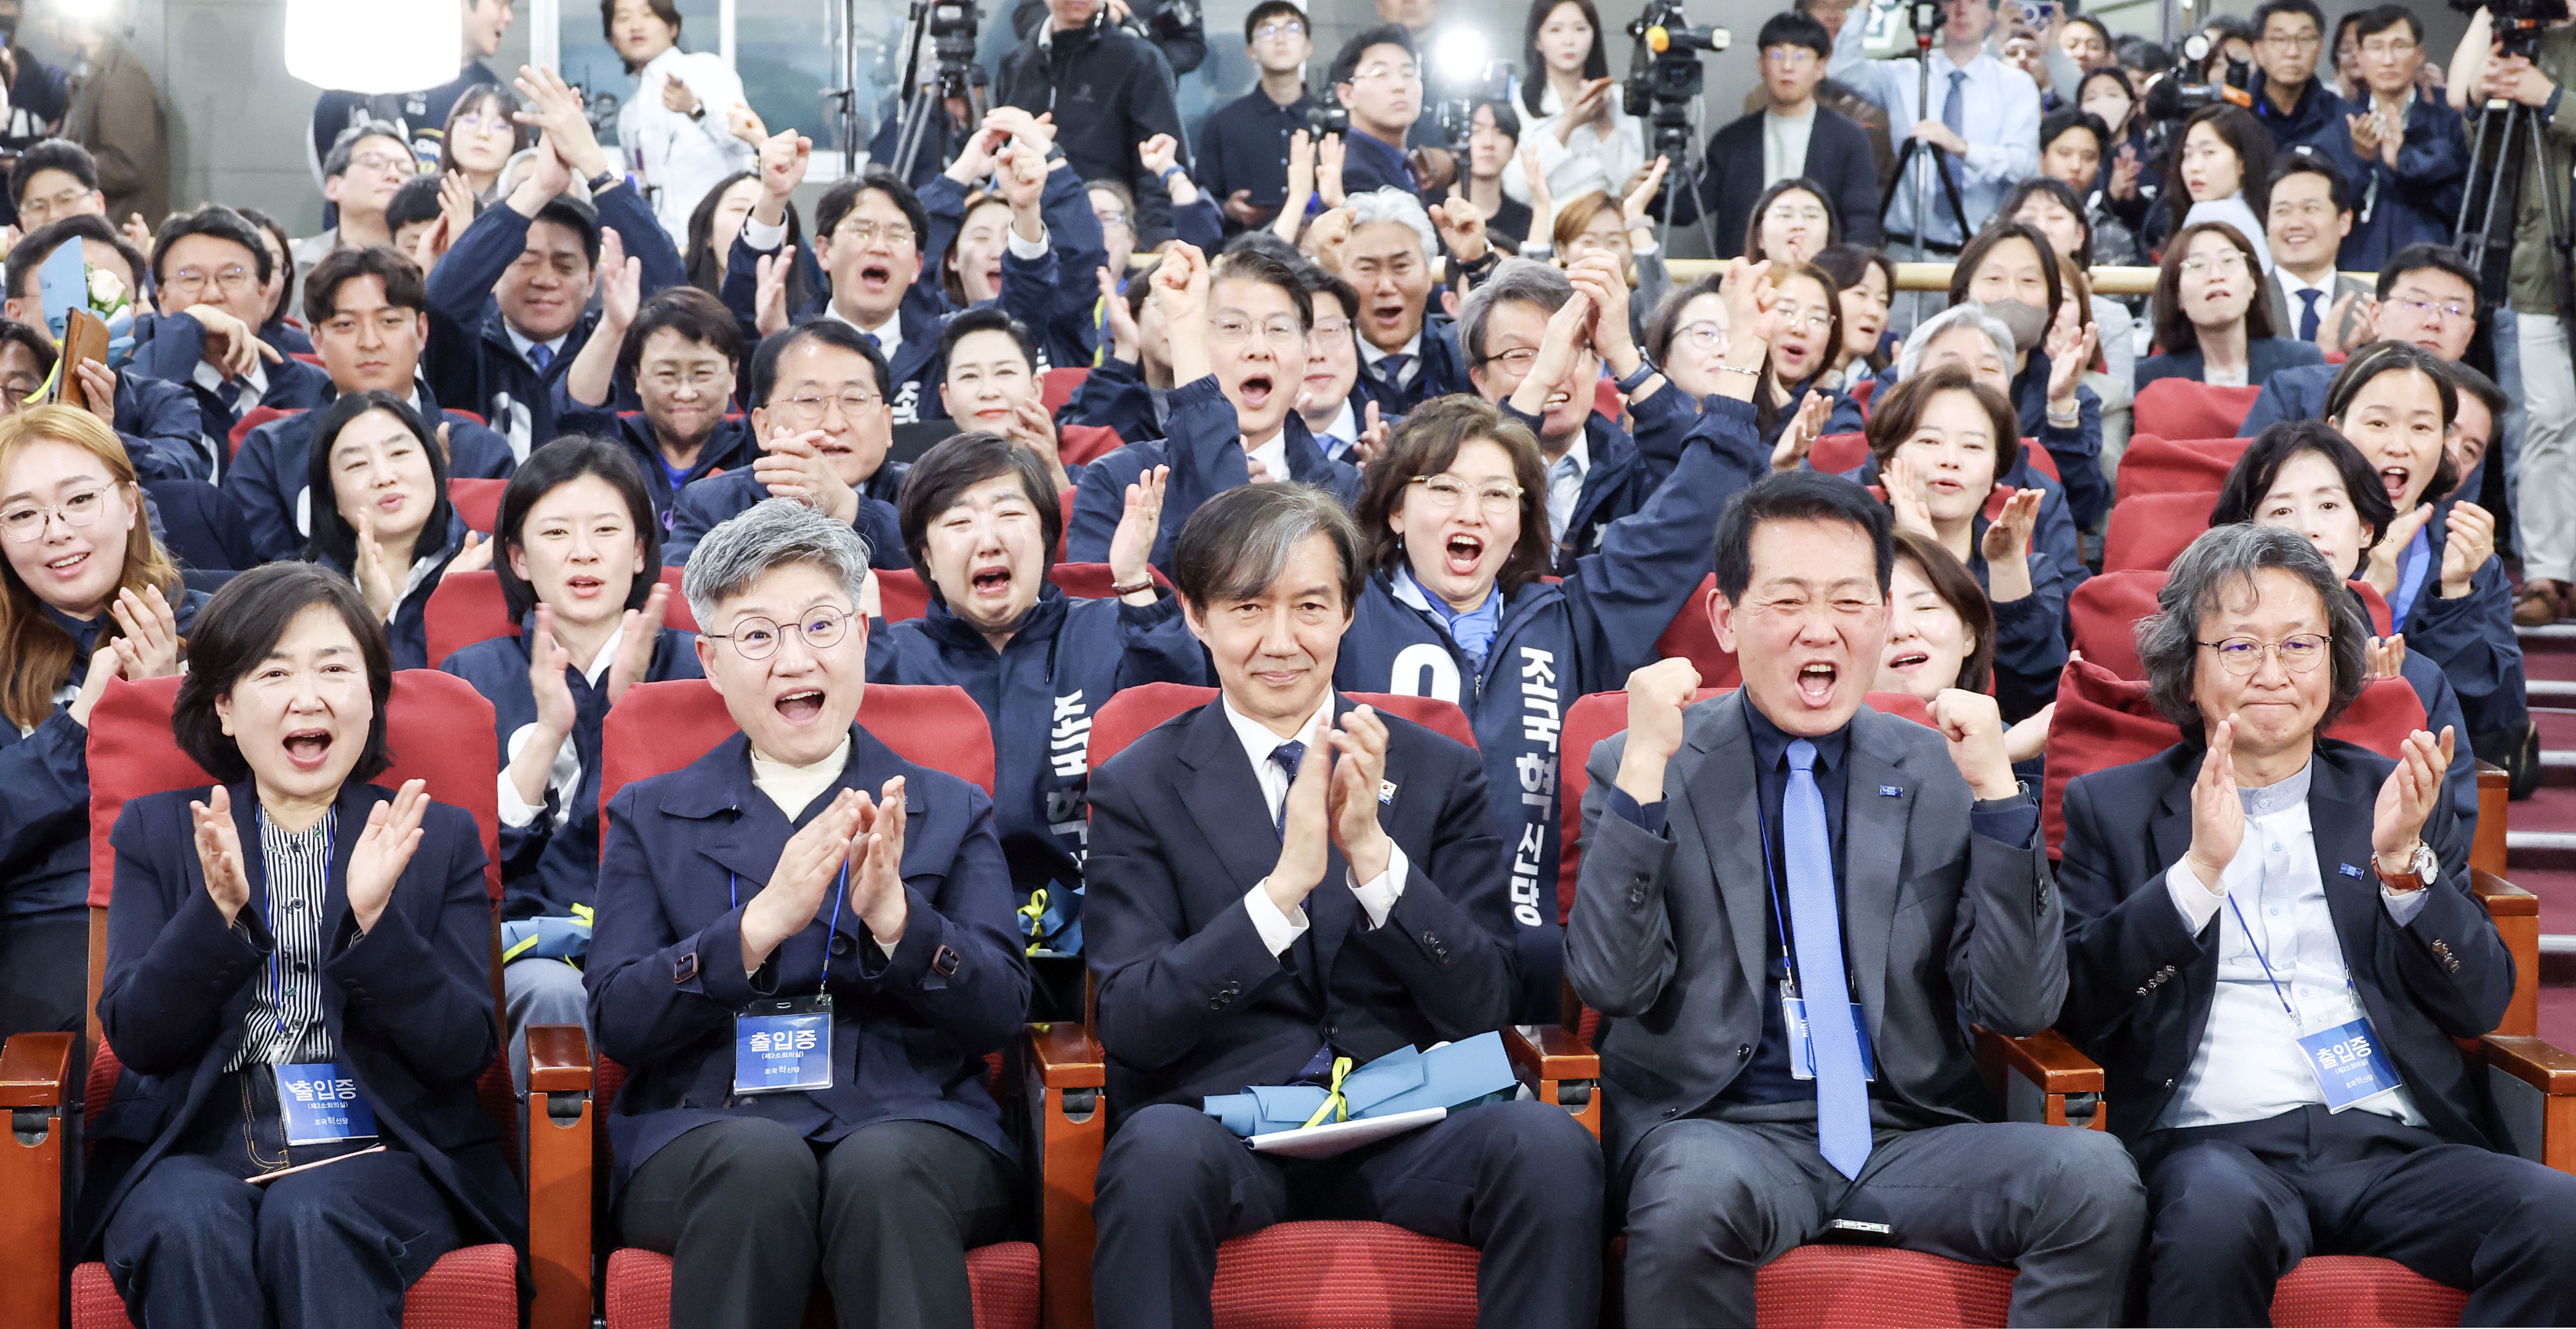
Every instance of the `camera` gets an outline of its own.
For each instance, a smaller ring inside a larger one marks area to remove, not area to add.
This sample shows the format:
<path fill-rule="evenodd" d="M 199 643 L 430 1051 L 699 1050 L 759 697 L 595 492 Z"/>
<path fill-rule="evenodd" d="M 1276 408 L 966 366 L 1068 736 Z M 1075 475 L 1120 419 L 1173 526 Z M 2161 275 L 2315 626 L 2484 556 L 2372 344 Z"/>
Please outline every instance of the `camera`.
<path fill-rule="evenodd" d="M 2567 0 L 2450 0 L 2450 7 L 2458 12 L 2473 15 L 2482 7 L 2490 14 L 2494 38 L 2502 43 L 2507 54 L 2532 58 L 2536 53 L 2539 40 L 2547 26 L 2565 20 L 2569 14 Z"/>
<path fill-rule="evenodd" d="M 1444 78 L 1443 95 L 1433 102 L 1431 112 L 1441 131 L 1443 143 L 1463 163 L 1469 152 L 1475 107 L 1483 103 L 1508 99 L 1513 68 L 1507 61 L 1483 60 L 1473 64 L 1472 72 Z"/>
<path fill-rule="evenodd" d="M 944 73 L 952 65 L 972 65 L 975 61 L 977 34 L 977 18 L 975 6 L 967 0 L 934 0 L 929 9 L 928 26 L 935 58 Z"/>
<path fill-rule="evenodd" d="M 2183 43 L 2175 67 L 2149 87 L 2140 105 L 2147 119 L 2168 122 L 2182 120 L 2208 106 L 2229 102 L 2251 109 L 2252 95 L 2235 82 L 2234 71 L 2225 82 L 2194 82 L 2213 48 L 2207 34 L 2194 32 Z"/>
<path fill-rule="evenodd" d="M 1693 147 L 1692 112 L 1704 89 L 1705 73 L 1698 56 L 1703 51 L 1725 51 L 1731 43 L 1731 33 L 1722 27 L 1691 27 L 1680 0 L 1650 0 L 1644 12 L 1624 29 L 1636 43 L 1622 96 L 1625 113 L 1648 123 L 1647 157 L 1662 155 L 1678 161 L 1687 158 Z"/>

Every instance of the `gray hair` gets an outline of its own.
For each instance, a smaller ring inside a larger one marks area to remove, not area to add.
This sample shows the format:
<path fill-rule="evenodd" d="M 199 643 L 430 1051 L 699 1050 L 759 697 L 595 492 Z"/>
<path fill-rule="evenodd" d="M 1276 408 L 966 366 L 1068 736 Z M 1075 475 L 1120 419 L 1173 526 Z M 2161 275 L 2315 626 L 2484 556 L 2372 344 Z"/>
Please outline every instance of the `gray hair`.
<path fill-rule="evenodd" d="M 1904 339 L 1896 365 L 1897 382 L 1910 379 L 1919 371 L 1929 345 L 1945 333 L 1960 327 L 1969 327 L 1986 336 L 1994 345 L 2009 370 L 2016 352 L 2016 340 L 2010 329 L 1976 303 L 1962 303 L 1945 310 L 1920 324 Z"/>
<path fill-rule="evenodd" d="M 2316 729 L 2321 735 L 2357 697 L 2366 681 L 2369 625 L 2362 615 L 2359 600 L 2306 537 L 2289 529 L 2232 523 L 2203 532 L 2171 565 L 2158 598 L 2158 612 L 2137 624 L 2136 642 L 2151 701 L 2194 744 L 2205 742 L 2203 719 L 2194 696 L 2202 619 L 2223 609 L 2227 600 L 2253 590 L 2258 571 L 2276 567 L 2302 580 L 2315 592 L 2326 613 L 2333 675 L 2331 694 Z"/>
<path fill-rule="evenodd" d="M 1353 229 L 1372 224 L 1393 223 L 1408 226 L 1420 236 L 1426 263 L 1438 261 L 1439 243 L 1437 233 L 1422 203 L 1414 195 L 1394 186 L 1383 186 L 1377 189 L 1348 195 L 1344 205 L 1351 210 Z"/>
<path fill-rule="evenodd" d="M 1178 595 L 1196 609 L 1258 596 L 1275 584 L 1298 547 L 1315 534 L 1326 536 L 1334 546 L 1340 562 L 1340 584 L 1346 613 L 1355 607 L 1365 580 L 1361 537 L 1350 511 L 1339 498 L 1325 490 L 1297 483 L 1246 484 L 1222 492 L 1195 510 L 1174 540 L 1170 567 Z"/>
<path fill-rule="evenodd" d="M 798 563 L 814 565 L 839 581 L 855 606 L 860 601 L 869 567 L 870 549 L 854 528 L 794 499 L 770 497 L 714 527 L 691 551 L 684 571 L 682 592 L 701 627 L 714 627 L 721 603 L 746 592 L 769 571 Z"/>
<path fill-rule="evenodd" d="M 1503 260 L 1485 281 L 1472 289 L 1459 311 L 1460 346 L 1466 352 L 1471 368 L 1480 367 L 1490 359 L 1485 352 L 1485 333 L 1494 307 L 1505 302 L 1524 302 L 1540 307 L 1552 316 L 1573 296 L 1573 289 L 1565 271 L 1545 261 L 1516 257 Z"/>

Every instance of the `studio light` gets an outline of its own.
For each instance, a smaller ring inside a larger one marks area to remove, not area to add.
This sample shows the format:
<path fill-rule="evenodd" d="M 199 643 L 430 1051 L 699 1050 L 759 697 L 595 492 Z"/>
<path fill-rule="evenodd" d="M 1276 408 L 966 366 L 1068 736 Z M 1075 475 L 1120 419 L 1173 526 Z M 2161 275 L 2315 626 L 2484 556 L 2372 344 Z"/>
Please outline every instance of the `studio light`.
<path fill-rule="evenodd" d="M 379 94 L 433 87 L 453 79 L 458 67 L 462 36 L 462 10 L 455 0 L 287 0 L 283 57 L 289 74 L 316 87 Z"/>

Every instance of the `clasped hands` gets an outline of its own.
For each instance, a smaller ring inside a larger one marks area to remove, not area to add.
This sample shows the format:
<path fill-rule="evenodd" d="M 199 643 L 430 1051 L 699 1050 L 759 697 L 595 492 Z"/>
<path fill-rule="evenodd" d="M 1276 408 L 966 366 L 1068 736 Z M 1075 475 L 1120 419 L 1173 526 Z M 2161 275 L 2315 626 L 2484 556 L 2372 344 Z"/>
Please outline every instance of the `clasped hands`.
<path fill-rule="evenodd" d="M 1362 705 L 1342 716 L 1339 727 L 1322 720 L 1310 738 L 1285 800 L 1280 854 L 1261 887 L 1283 915 L 1291 915 L 1325 878 L 1331 849 L 1341 850 L 1355 883 L 1371 881 L 1387 872 L 1394 846 L 1377 821 L 1386 766 L 1387 728 L 1371 707 Z"/>

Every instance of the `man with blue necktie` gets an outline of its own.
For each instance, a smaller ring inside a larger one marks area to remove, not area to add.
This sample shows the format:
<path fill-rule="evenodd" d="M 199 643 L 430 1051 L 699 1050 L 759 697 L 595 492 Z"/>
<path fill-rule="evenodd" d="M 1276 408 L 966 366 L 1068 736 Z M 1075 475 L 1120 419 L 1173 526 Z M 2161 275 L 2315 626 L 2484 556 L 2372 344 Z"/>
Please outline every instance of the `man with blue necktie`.
<path fill-rule="evenodd" d="M 1942 25 L 1937 50 L 1921 58 L 1930 61 L 1929 104 L 1917 105 L 1924 92 L 1921 70 L 1914 59 L 1872 60 L 1865 57 L 1865 23 L 1846 23 L 1836 41 L 1827 74 L 1887 111 L 1892 125 L 1912 124 L 1911 137 L 1922 146 L 1904 178 L 1893 184 L 1884 219 L 1890 246 L 1914 236 L 1915 173 L 1931 169 L 1926 160 L 1938 160 L 1941 170 L 1955 178 L 1970 233 L 1982 229 L 2013 185 L 2037 174 L 2041 96 L 2029 75 L 1996 59 L 1984 46 L 1995 21 L 1994 0 L 1941 0 Z M 1937 177 L 1930 182 L 1928 235 L 1932 245 L 1948 253 L 1964 242 Z"/>
<path fill-rule="evenodd" d="M 1931 704 L 1938 730 L 1868 710 L 1862 700 L 1885 646 L 1893 553 L 1888 510 L 1851 482 L 1807 471 L 1770 476 L 1740 494 L 1719 521 L 1710 620 L 1745 675 L 1739 693 L 1694 703 L 1699 678 L 1687 660 L 1664 659 L 1628 679 L 1629 731 L 1593 747 L 1578 890 L 1566 936 L 1566 978 L 1599 1013 L 1611 1213 L 1625 1215 L 1624 1305 L 1631 1324 L 1752 1325 L 1756 1268 L 1845 1220 L 1886 1226 L 1883 1241 L 1961 1261 L 2015 1266 L 2012 1324 L 2116 1324 L 2143 1222 L 2144 1195 L 2128 1156 L 2103 1132 L 1994 1121 L 1967 1027 L 2026 1035 L 2051 1024 L 2067 986 L 2060 899 L 2049 874 L 2035 800 L 2011 772 L 1993 699 L 1947 690 Z"/>

